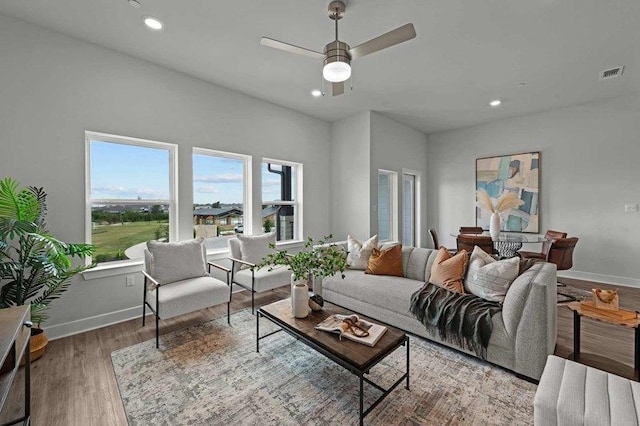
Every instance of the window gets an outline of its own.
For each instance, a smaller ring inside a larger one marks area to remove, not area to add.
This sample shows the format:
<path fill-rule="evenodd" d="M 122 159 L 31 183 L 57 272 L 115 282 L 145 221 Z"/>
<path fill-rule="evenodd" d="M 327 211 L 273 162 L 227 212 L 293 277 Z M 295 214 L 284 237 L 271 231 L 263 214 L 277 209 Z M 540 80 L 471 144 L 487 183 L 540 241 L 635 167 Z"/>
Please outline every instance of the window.
<path fill-rule="evenodd" d="M 397 240 L 397 236 L 396 232 L 397 228 L 397 196 L 396 192 L 397 184 L 397 173 L 385 170 L 379 170 L 378 175 L 378 236 L 380 241 L 390 241 Z"/>
<path fill-rule="evenodd" d="M 402 242 L 404 246 L 418 246 L 420 242 L 419 239 L 419 189 L 419 172 L 403 170 L 403 184 L 402 188 L 403 192 L 402 211 L 402 233 L 403 231 Z"/>
<path fill-rule="evenodd" d="M 227 250 L 227 240 L 237 233 L 250 232 L 251 219 L 250 208 L 251 204 L 248 198 L 250 193 L 247 189 L 248 175 L 251 168 L 251 157 L 248 156 L 198 148 L 194 148 L 192 157 L 193 163 L 193 213 L 194 237 L 204 237 L 207 250 Z"/>
<path fill-rule="evenodd" d="M 263 159 L 262 168 L 262 205 L 261 220 L 264 232 L 276 231 L 276 241 L 300 240 L 303 234 L 302 227 L 302 164 L 269 159 Z"/>
<path fill-rule="evenodd" d="M 87 224 L 86 239 L 98 247 L 93 260 L 99 263 L 131 259 L 141 259 L 144 255 L 145 242 L 152 239 L 171 240 L 176 239 L 176 145 L 139 139 L 90 132 L 86 132 L 87 172 L 86 198 L 87 202 Z"/>

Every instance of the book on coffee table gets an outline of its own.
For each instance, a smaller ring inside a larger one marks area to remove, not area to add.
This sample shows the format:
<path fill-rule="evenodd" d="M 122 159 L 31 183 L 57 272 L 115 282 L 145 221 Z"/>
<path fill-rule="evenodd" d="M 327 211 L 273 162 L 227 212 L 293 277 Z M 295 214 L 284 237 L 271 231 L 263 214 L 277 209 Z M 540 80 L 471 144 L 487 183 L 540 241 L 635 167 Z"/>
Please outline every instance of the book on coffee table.
<path fill-rule="evenodd" d="M 373 347 L 380 339 L 387 329 L 386 327 L 381 325 L 362 320 L 356 315 L 345 315 L 335 314 L 328 317 L 322 322 L 315 326 L 316 329 L 338 334 L 340 338 L 344 338 Z"/>

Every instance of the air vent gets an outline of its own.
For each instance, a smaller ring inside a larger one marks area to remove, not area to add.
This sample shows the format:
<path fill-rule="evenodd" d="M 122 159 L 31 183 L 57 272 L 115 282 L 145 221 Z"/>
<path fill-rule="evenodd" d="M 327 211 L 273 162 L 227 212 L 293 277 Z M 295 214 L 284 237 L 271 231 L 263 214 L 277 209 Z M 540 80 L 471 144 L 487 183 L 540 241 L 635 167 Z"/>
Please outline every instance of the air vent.
<path fill-rule="evenodd" d="M 624 66 L 620 66 L 618 67 L 602 71 L 600 74 L 599 80 L 604 80 L 609 79 L 616 78 L 621 76 L 623 72 Z"/>

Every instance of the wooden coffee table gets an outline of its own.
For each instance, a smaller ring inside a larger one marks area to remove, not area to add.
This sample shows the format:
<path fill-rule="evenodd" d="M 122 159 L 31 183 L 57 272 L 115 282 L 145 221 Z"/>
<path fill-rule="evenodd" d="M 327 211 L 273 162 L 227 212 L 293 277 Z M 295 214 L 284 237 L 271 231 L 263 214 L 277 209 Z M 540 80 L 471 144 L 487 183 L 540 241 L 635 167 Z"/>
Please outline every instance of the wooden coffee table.
<path fill-rule="evenodd" d="M 338 335 L 318 330 L 313 327 L 331 315 L 336 314 L 350 315 L 354 313 L 345 309 L 326 302 L 321 311 L 311 312 L 307 318 L 299 319 L 293 317 L 290 299 L 285 299 L 262 307 L 257 311 L 256 332 L 256 349 L 259 353 L 259 341 L 281 331 L 286 332 L 343 367 L 359 378 L 359 417 L 361 426 L 365 417 L 390 393 L 404 380 L 406 380 L 405 388 L 409 390 L 409 338 L 403 331 L 387 325 L 387 330 L 380 340 L 372 347 L 345 339 L 339 340 Z M 401 346 L 406 346 L 406 371 L 391 387 L 385 389 L 364 376 L 377 364 Z M 363 392 L 363 385 L 365 381 L 384 393 L 364 411 Z M 261 317 L 266 318 L 281 328 L 260 337 L 259 329 Z M 372 322 L 377 322 L 359 314 L 360 318 Z"/>

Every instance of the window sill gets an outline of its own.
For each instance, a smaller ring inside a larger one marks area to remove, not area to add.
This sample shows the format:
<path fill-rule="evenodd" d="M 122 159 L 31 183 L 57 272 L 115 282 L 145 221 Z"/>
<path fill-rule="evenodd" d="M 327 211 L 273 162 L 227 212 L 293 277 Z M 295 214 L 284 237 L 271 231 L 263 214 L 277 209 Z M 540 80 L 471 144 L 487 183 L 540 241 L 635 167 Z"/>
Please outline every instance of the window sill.
<path fill-rule="evenodd" d="M 141 259 L 113 262 L 102 264 L 83 272 L 82 275 L 85 281 L 129 274 L 140 273 L 143 269 L 144 261 Z M 228 249 L 220 249 L 206 252 L 208 260 L 218 260 L 225 259 L 229 257 Z M 291 241 L 280 242 L 276 243 L 276 248 L 281 249 L 294 248 L 303 246 L 304 240 L 289 240 Z"/>
<path fill-rule="evenodd" d="M 85 281 L 116 276 L 141 272 L 143 269 L 144 261 L 140 259 L 123 261 L 100 264 L 95 267 L 81 273 Z"/>

